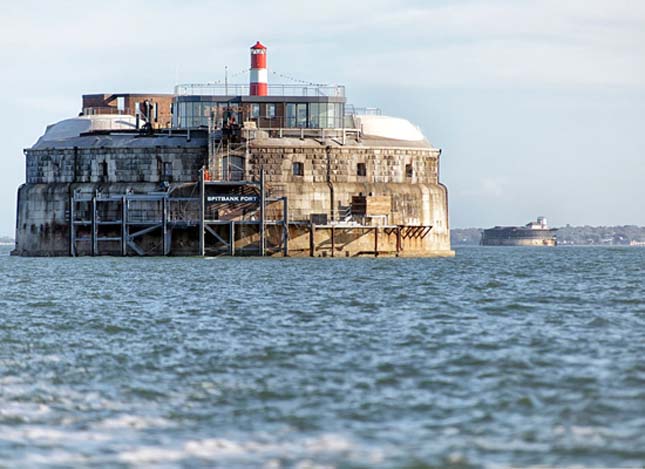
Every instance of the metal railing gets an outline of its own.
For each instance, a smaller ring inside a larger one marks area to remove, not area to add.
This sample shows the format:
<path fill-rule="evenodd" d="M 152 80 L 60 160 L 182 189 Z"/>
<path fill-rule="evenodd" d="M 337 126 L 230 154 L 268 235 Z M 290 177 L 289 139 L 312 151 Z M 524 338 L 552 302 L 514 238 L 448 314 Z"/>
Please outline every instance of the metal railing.
<path fill-rule="evenodd" d="M 239 112 L 236 120 L 235 125 L 245 124 L 248 128 L 252 128 L 267 129 L 278 129 L 282 128 L 289 129 L 340 129 L 344 127 L 354 128 L 353 121 L 345 119 L 348 116 L 337 116 L 318 119 L 300 119 L 295 117 L 269 116 L 252 116 L 247 113 Z M 224 127 L 226 121 L 221 117 L 215 118 L 203 115 L 183 115 L 175 120 L 175 128 L 201 128 L 210 126 L 211 130 L 220 129 Z M 250 127 L 246 123 L 251 123 Z"/>
<path fill-rule="evenodd" d="M 381 109 L 376 107 L 357 107 L 350 104 L 345 104 L 345 116 L 362 115 L 382 115 Z"/>
<path fill-rule="evenodd" d="M 268 84 L 268 96 L 332 97 L 345 97 L 345 87 L 342 85 L 302 85 L 280 84 Z M 181 96 L 192 95 L 237 96 L 249 95 L 250 84 L 228 84 L 228 85 L 217 83 L 190 83 L 188 84 L 180 84 L 175 86 L 175 95 Z"/>
<path fill-rule="evenodd" d="M 323 140 L 328 139 L 337 139 L 343 142 L 348 138 L 352 138 L 356 139 L 360 138 L 360 130 L 352 128 L 308 128 L 261 127 L 254 129 L 245 127 L 242 131 L 245 138 L 252 139 L 262 136 L 266 136 L 270 138 L 297 138 L 301 139 L 310 138 L 315 138 Z"/>

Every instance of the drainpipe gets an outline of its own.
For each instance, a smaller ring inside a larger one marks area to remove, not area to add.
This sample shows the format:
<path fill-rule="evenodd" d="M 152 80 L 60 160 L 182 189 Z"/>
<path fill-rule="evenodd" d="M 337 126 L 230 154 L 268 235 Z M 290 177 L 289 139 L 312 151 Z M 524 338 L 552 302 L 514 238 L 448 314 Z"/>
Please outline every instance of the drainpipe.
<path fill-rule="evenodd" d="M 334 198 L 334 189 L 333 185 L 331 181 L 331 151 L 332 147 L 329 145 L 324 149 L 326 150 L 327 164 L 327 184 L 329 188 L 330 194 L 330 211 L 332 222 L 334 218 L 334 205 L 335 207 Z"/>

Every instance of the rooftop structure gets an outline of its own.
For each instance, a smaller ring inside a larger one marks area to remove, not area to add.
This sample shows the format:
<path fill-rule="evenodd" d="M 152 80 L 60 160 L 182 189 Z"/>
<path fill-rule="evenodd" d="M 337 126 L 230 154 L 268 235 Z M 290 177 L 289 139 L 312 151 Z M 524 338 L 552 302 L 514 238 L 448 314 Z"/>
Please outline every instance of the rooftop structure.
<path fill-rule="evenodd" d="M 250 84 L 207 83 L 203 84 L 178 84 L 175 89 L 175 109 L 173 126 L 179 128 L 192 128 L 207 127 L 209 123 L 217 128 L 223 127 L 227 119 L 238 123 L 253 122 L 257 128 L 315 128 L 345 128 L 345 90 L 344 86 L 315 84 L 296 85 L 268 83 L 267 48 L 258 41 L 251 49 Z"/>

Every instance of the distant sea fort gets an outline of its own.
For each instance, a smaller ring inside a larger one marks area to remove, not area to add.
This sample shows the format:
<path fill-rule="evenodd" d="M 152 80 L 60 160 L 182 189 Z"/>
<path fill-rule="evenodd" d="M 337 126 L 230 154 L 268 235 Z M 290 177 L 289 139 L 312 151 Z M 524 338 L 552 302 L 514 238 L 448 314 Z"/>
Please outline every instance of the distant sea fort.
<path fill-rule="evenodd" d="M 645 245 L 645 227 L 633 225 L 609 226 L 575 226 L 568 225 L 557 228 L 557 238 L 559 246 L 576 245 L 633 246 L 640 246 Z M 451 244 L 455 246 L 478 245 L 480 242 L 483 230 L 482 228 L 453 228 L 451 231 Z"/>
<path fill-rule="evenodd" d="M 557 246 L 557 240 L 555 233 L 556 229 L 549 228 L 545 217 L 538 217 L 536 222 L 531 222 L 523 226 L 498 226 L 489 229 L 483 230 L 480 244 L 487 246 Z"/>
<path fill-rule="evenodd" d="M 252 46 L 248 84 L 178 84 L 173 94 L 84 94 L 81 115 L 51 125 L 33 147 L 26 149 L 26 182 L 18 190 L 15 254 L 24 256 L 145 255 L 256 255 L 334 257 L 365 256 L 451 256 L 446 187 L 439 180 L 440 149 L 433 146 L 415 125 L 404 119 L 384 116 L 378 109 L 358 109 L 347 103 L 343 86 L 299 83 L 294 85 L 268 84 L 267 48 L 259 42 Z"/>

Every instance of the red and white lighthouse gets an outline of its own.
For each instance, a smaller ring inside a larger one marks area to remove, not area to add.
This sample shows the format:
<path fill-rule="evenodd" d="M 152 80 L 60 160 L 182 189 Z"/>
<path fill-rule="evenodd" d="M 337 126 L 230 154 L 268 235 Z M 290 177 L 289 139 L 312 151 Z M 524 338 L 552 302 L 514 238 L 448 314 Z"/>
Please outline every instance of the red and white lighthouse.
<path fill-rule="evenodd" d="M 268 83 L 267 60 L 266 58 L 267 48 L 258 41 L 251 49 L 250 92 L 250 96 L 268 96 Z"/>

